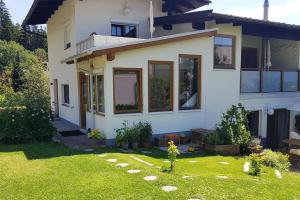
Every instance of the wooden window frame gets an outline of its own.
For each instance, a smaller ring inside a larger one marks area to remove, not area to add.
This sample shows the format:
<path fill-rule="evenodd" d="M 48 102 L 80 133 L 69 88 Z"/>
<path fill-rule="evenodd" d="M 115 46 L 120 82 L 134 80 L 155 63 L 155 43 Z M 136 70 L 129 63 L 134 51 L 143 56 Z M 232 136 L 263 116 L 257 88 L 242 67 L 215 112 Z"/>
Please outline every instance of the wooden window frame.
<path fill-rule="evenodd" d="M 174 62 L 172 61 L 161 61 L 149 60 L 148 63 L 148 108 L 149 112 L 167 112 L 174 111 Z M 151 94 L 149 85 L 150 81 L 150 66 L 153 65 L 157 65 L 155 64 L 160 65 L 168 65 L 170 66 L 170 70 L 169 74 L 170 78 L 170 108 L 164 109 L 151 109 L 150 98 L 151 100 Z"/>
<path fill-rule="evenodd" d="M 142 113 L 143 111 L 143 94 L 142 96 L 143 89 L 143 69 L 141 68 L 113 68 L 113 104 L 114 114 L 129 114 Z M 138 76 L 137 78 L 138 88 L 138 110 L 127 110 L 117 111 L 116 108 L 115 101 L 116 103 L 115 85 L 115 75 L 117 71 L 132 72 L 137 72 Z"/>
<path fill-rule="evenodd" d="M 94 75 L 95 81 L 95 86 L 94 84 L 95 89 L 94 92 L 95 90 L 94 94 L 96 99 L 96 106 L 94 110 L 95 113 L 102 116 L 105 116 L 105 98 L 104 101 L 104 112 L 101 112 L 98 110 L 99 106 L 99 101 L 97 100 L 99 100 L 98 96 L 99 98 L 98 87 L 98 76 L 103 76 L 103 80 L 104 94 L 105 97 L 105 80 L 104 82 L 105 77 L 104 74 L 99 73 L 95 73 Z"/>
<path fill-rule="evenodd" d="M 214 69 L 222 69 L 235 70 L 236 68 L 236 36 L 234 35 L 218 34 L 214 37 L 214 52 L 213 54 L 214 58 L 213 56 L 214 62 Z M 215 62 L 215 38 L 218 37 L 228 38 L 232 39 L 232 64 L 228 65 L 217 65 Z"/>
<path fill-rule="evenodd" d="M 202 95 L 202 56 L 200 55 L 183 54 L 179 54 L 178 71 L 178 107 L 180 111 L 189 110 L 197 110 L 201 109 L 201 105 L 202 103 L 201 99 Z M 198 90 L 197 101 L 196 106 L 193 107 L 183 108 L 180 106 L 180 96 L 179 98 L 180 90 L 180 58 L 189 58 L 198 59 L 198 68 L 197 73 L 198 81 L 197 79 Z"/>

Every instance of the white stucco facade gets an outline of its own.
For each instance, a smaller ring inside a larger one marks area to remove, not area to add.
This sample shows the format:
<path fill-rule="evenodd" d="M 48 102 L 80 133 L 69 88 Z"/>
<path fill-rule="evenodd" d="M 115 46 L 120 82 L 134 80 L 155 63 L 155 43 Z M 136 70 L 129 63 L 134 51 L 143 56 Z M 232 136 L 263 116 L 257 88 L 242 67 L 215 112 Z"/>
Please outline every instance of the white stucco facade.
<path fill-rule="evenodd" d="M 300 92 L 262 94 L 241 94 L 240 89 L 242 47 L 254 47 L 261 51 L 261 37 L 242 35 L 242 28 L 231 24 L 217 25 L 213 22 L 206 23 L 206 29 L 217 28 L 219 34 L 234 35 L 236 38 L 235 69 L 214 69 L 214 37 L 206 37 L 174 42 L 145 48 L 141 48 L 124 51 L 117 53 L 112 61 L 108 61 L 106 56 L 99 56 L 89 60 L 71 64 L 61 63 L 67 58 L 77 54 L 77 43 L 89 37 L 94 32 L 100 36 L 111 36 L 111 22 L 138 24 L 138 38 L 150 38 L 148 17 L 149 9 L 149 0 L 133 0 L 127 5 L 125 0 L 116 0 L 112 3 L 108 3 L 103 0 L 90 0 L 86 1 L 66 0 L 48 21 L 49 63 L 51 83 L 56 78 L 58 83 L 59 116 L 75 124 L 80 125 L 80 106 L 78 73 L 83 72 L 91 75 L 99 73 L 104 74 L 105 108 L 105 116 L 90 112 L 86 112 L 86 129 L 98 128 L 105 132 L 109 140 L 115 137 L 114 130 L 119 127 L 124 120 L 131 122 L 146 121 L 151 122 L 155 134 L 186 132 L 196 128 L 214 129 L 217 123 L 219 123 L 222 115 L 231 105 L 242 103 L 248 110 L 260 112 L 259 135 L 265 138 L 267 134 L 267 110 L 270 106 L 274 109 L 285 109 L 300 101 Z M 143 86 L 142 94 L 143 104 L 143 112 L 135 114 L 114 114 L 113 91 L 113 68 L 143 68 L 142 78 Z M 174 62 L 173 86 L 174 90 L 174 111 L 153 113 L 148 112 L 148 60 L 167 61 Z M 201 92 L 201 110 L 180 111 L 178 107 L 179 64 L 178 66 L 179 54 L 185 54 L 198 55 L 202 57 Z M 283 66 L 290 69 L 300 69 L 300 42 L 273 39 L 271 43 L 274 57 L 271 59 L 275 66 Z M 195 31 L 190 24 L 173 25 L 173 30 L 169 31 L 160 27 L 156 28 L 155 37 Z M 68 84 L 70 88 L 70 105 L 62 105 L 61 101 L 62 97 L 61 84 Z M 66 24 L 70 26 L 71 48 L 64 50 L 64 28 Z M 163 16 L 160 0 L 154 0 L 155 16 Z M 294 131 L 294 119 L 295 115 L 293 111 L 290 117 L 291 131 Z M 129 13 L 123 13 L 124 5 L 130 9 Z M 51 87 L 51 95 L 53 100 L 53 87 Z M 259 56 L 259 66 L 262 60 Z"/>

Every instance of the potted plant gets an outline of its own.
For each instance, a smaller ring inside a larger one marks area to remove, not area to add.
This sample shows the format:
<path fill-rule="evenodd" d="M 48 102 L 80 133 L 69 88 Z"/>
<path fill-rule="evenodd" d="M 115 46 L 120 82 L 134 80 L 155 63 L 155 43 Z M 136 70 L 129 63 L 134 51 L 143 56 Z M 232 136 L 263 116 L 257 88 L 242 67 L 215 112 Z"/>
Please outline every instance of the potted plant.
<path fill-rule="evenodd" d="M 130 137 L 129 132 L 128 122 L 126 121 L 122 123 L 122 127 L 117 129 L 115 129 L 116 135 L 116 142 L 117 146 L 119 146 L 125 149 L 128 149 L 129 147 L 129 138 L 130 140 L 129 135 Z"/>
<path fill-rule="evenodd" d="M 90 145 L 94 146 L 98 146 L 105 145 L 106 143 L 106 135 L 98 129 L 95 129 L 91 130 L 88 134 L 88 136 Z"/>
<path fill-rule="evenodd" d="M 139 125 L 139 132 L 140 130 L 139 139 L 139 146 L 144 148 L 148 148 L 150 147 L 150 143 L 152 138 L 153 131 L 152 130 L 152 125 L 150 123 L 146 122 L 142 123 L 141 121 L 138 125 Z"/>
<path fill-rule="evenodd" d="M 248 150 L 249 148 L 250 153 L 253 153 L 251 154 L 255 153 L 257 154 L 262 153 L 263 149 L 263 147 L 261 145 L 261 139 L 256 137 L 252 137 L 249 143 Z"/>
<path fill-rule="evenodd" d="M 140 127 L 137 125 L 135 125 L 131 128 L 130 133 L 130 142 L 131 146 L 133 149 L 137 149 L 138 147 L 138 143 L 140 136 Z"/>

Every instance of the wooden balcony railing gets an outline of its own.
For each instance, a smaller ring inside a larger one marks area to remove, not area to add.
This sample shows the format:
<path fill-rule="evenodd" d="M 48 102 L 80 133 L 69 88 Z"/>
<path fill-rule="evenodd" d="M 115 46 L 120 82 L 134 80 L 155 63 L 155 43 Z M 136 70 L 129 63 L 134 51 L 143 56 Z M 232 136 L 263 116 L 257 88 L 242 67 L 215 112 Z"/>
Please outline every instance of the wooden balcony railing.
<path fill-rule="evenodd" d="M 278 69 L 272 69 L 268 70 L 262 69 L 243 68 L 241 71 L 241 78 L 240 89 L 241 93 L 265 93 L 288 92 L 295 92 L 300 91 L 300 70 Z"/>

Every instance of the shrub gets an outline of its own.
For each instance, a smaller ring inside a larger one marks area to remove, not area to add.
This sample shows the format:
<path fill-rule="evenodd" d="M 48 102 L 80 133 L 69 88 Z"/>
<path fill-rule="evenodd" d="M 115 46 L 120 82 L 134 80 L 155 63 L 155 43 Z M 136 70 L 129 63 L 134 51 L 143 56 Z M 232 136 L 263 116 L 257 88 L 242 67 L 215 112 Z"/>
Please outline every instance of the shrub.
<path fill-rule="evenodd" d="M 137 125 L 137 126 L 139 129 L 139 141 L 140 145 L 142 145 L 146 143 L 150 143 L 152 136 L 153 133 L 152 126 L 150 123 L 146 122 L 139 122 Z"/>
<path fill-rule="evenodd" d="M 106 135 L 98 129 L 93 129 L 92 131 L 88 133 L 88 138 L 93 139 L 100 140 L 104 140 L 106 139 Z"/>
<path fill-rule="evenodd" d="M 259 176 L 261 173 L 261 159 L 259 155 L 257 154 L 251 154 L 248 158 L 248 159 L 250 163 L 250 169 L 249 174 L 255 176 Z"/>
<path fill-rule="evenodd" d="M 250 141 L 249 140 L 248 149 L 251 153 L 261 153 L 261 152 L 263 148 L 261 145 L 261 139 L 256 137 L 252 137 Z"/>
<path fill-rule="evenodd" d="M 289 156 L 281 153 L 282 152 L 274 152 L 271 150 L 264 150 L 262 156 L 262 164 L 266 166 L 274 168 L 280 170 L 287 171 L 291 165 L 289 160 Z"/>
<path fill-rule="evenodd" d="M 180 153 L 177 147 L 174 143 L 175 142 L 171 141 L 167 144 L 169 144 L 168 151 L 168 158 L 170 162 L 170 171 L 172 172 L 174 170 L 175 166 L 175 162 L 177 157 Z"/>
<path fill-rule="evenodd" d="M 130 128 L 128 124 L 128 121 L 124 121 L 121 128 L 115 129 L 116 135 L 116 142 L 118 146 L 121 146 L 122 143 L 128 143 L 129 141 L 128 142 L 128 137 L 130 130 Z"/>

